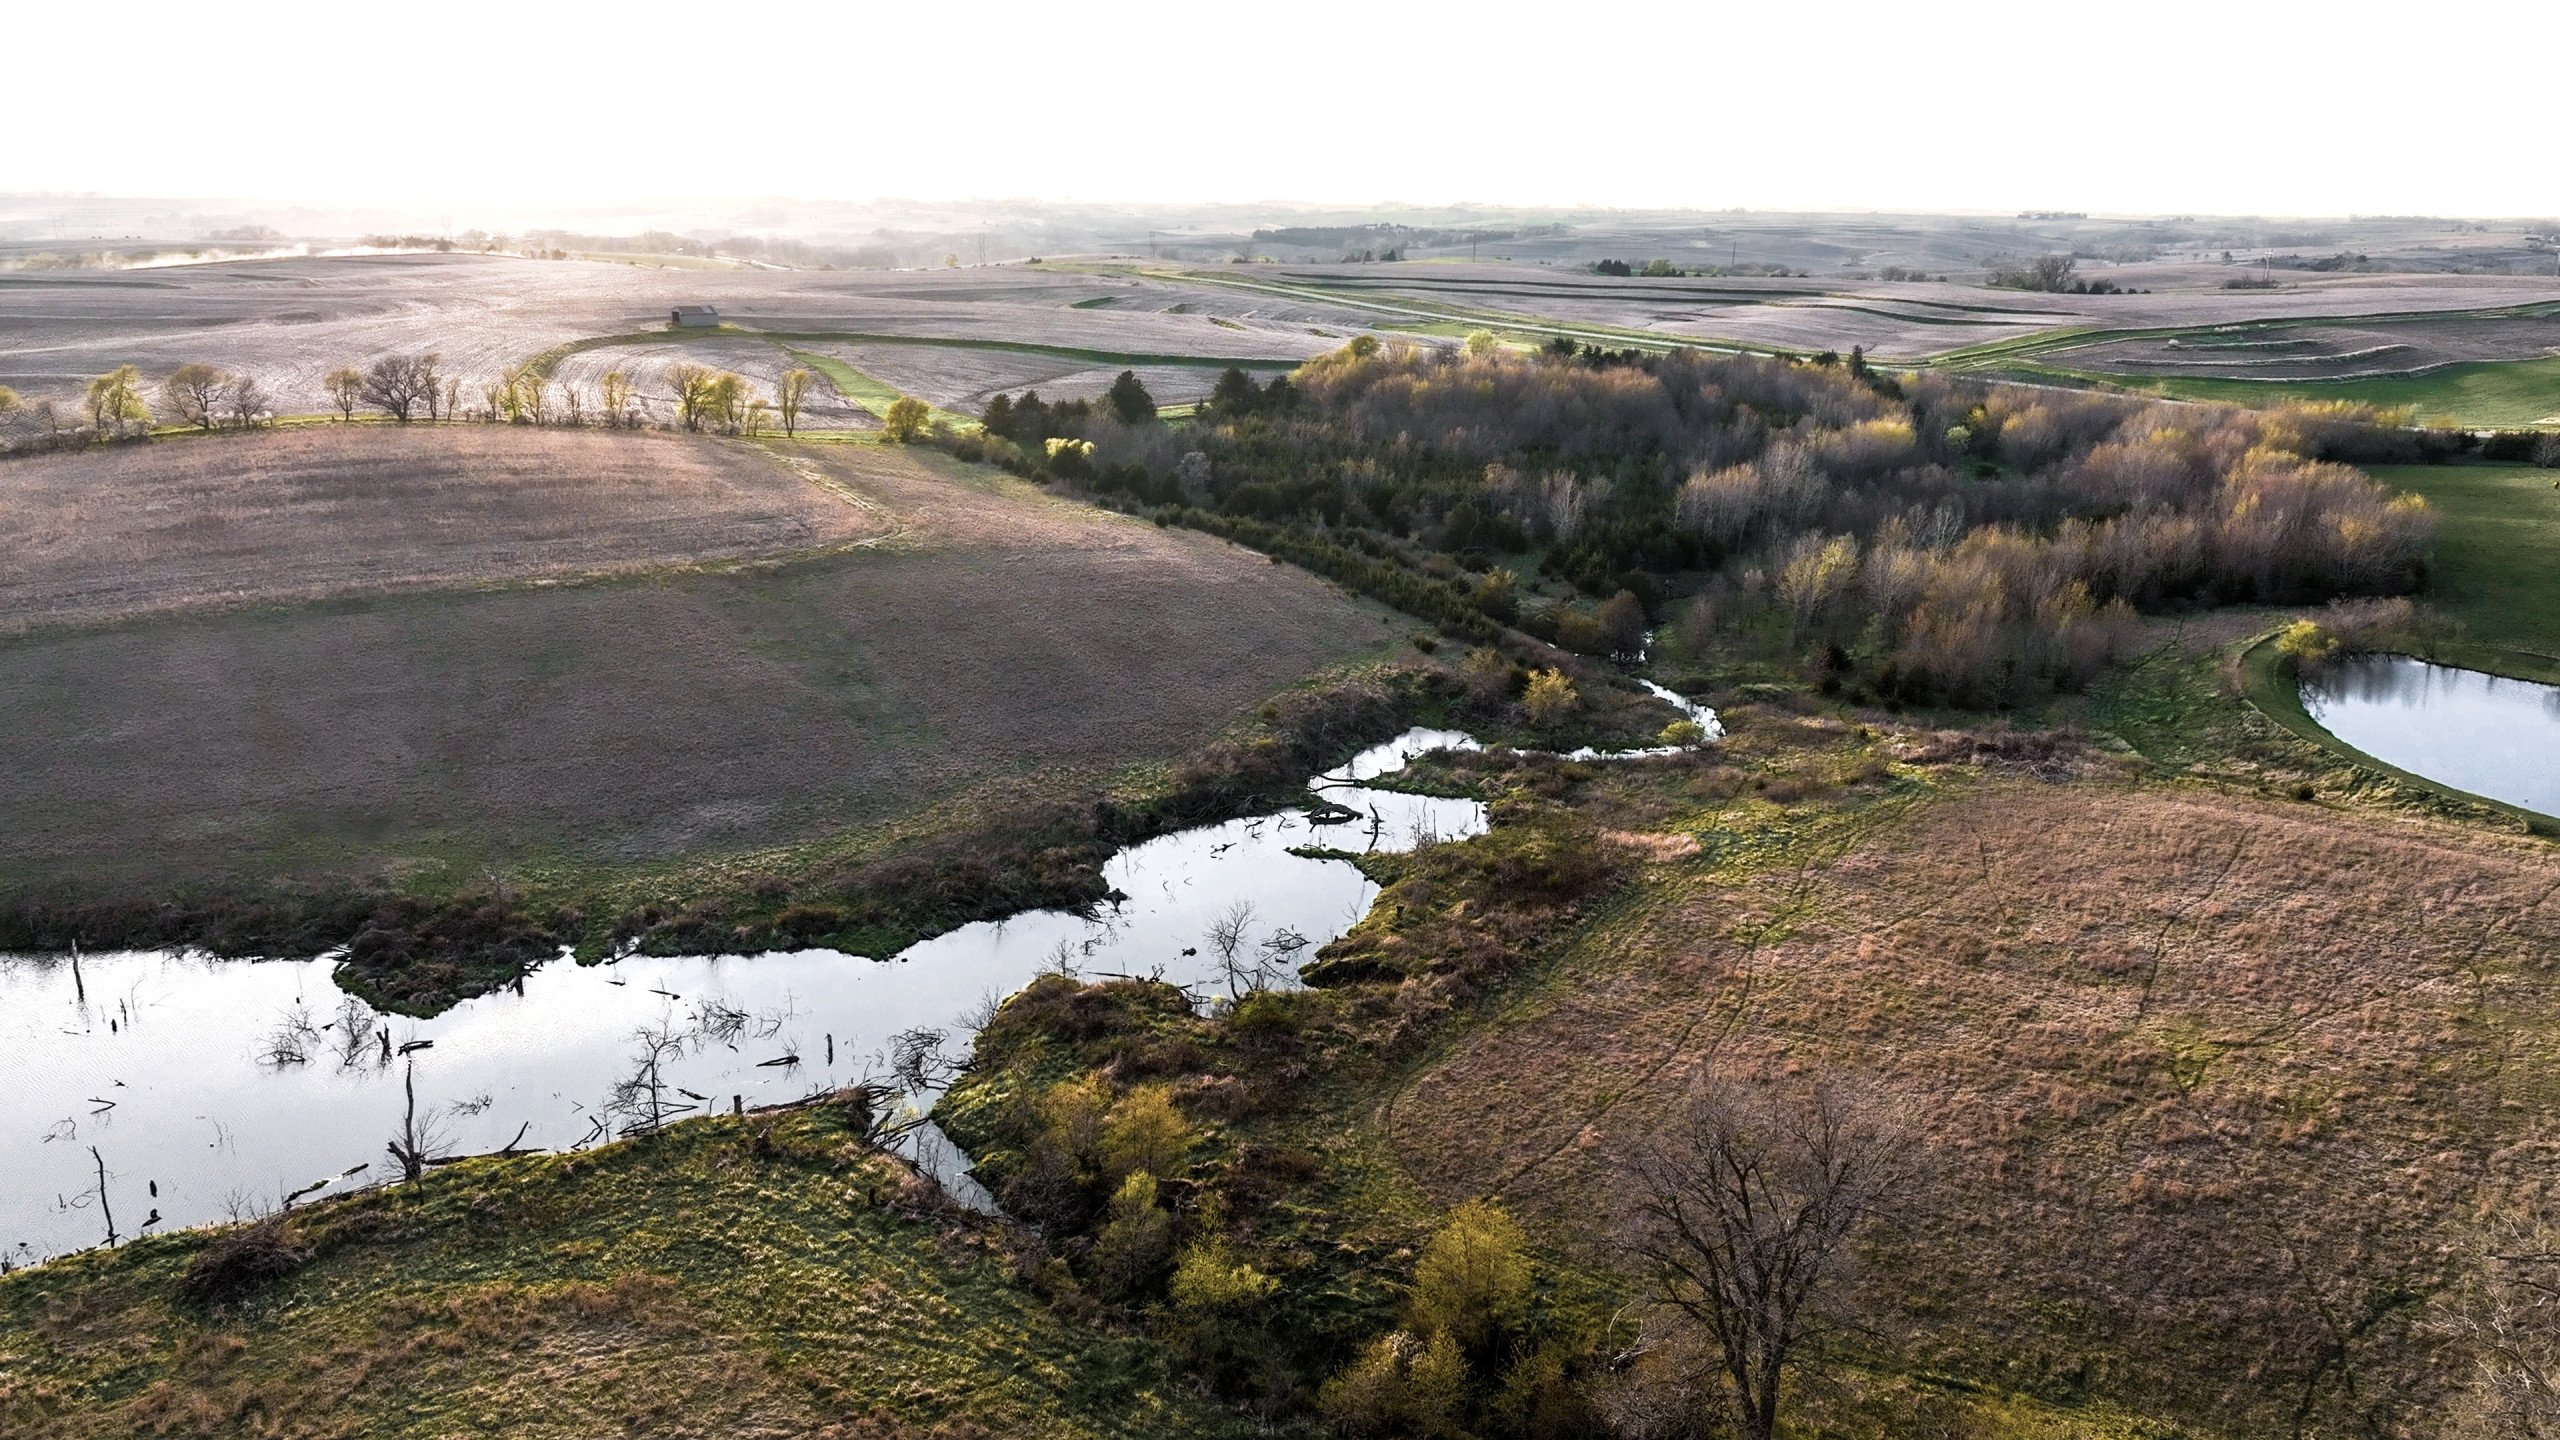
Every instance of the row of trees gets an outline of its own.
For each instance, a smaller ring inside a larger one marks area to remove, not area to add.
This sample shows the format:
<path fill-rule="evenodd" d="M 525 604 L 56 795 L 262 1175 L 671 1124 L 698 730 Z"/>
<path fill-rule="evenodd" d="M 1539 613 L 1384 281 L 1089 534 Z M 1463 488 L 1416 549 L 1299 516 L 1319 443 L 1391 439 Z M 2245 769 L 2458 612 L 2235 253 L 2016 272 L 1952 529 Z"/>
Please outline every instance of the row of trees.
<path fill-rule="evenodd" d="M 552 378 L 537 364 L 516 365 L 476 387 L 476 406 L 467 406 L 463 380 L 445 370 L 440 355 L 431 352 L 383 357 L 364 367 L 331 370 L 321 382 L 331 407 L 346 421 L 367 410 L 400 424 L 475 419 L 488 422 L 628 428 L 647 424 L 644 401 L 631 375 L 617 369 L 603 374 L 592 389 Z M 192 361 L 153 382 L 129 364 L 89 380 L 76 409 L 46 398 L 31 402 L 0 386 L 0 448 L 62 448 L 145 436 L 156 422 L 199 429 L 254 428 L 275 419 L 273 398 L 259 378 Z M 673 422 L 688 431 L 754 435 L 773 428 L 795 436 L 806 412 L 816 376 L 800 367 L 784 371 L 767 392 L 743 375 L 681 363 L 668 370 Z M 919 401 L 904 400 L 891 407 L 890 424 L 909 440 L 921 433 L 928 413 Z"/>
<path fill-rule="evenodd" d="M 76 408 L 48 399 L 27 402 L 7 387 L 0 385 L 0 451 L 21 448 L 50 449 L 146 436 L 155 420 L 210 432 L 220 428 L 252 429 L 273 419 L 273 404 L 263 384 L 254 376 L 230 373 L 212 365 L 193 362 L 181 365 L 156 382 L 148 381 L 136 366 L 124 365 L 88 381 Z"/>

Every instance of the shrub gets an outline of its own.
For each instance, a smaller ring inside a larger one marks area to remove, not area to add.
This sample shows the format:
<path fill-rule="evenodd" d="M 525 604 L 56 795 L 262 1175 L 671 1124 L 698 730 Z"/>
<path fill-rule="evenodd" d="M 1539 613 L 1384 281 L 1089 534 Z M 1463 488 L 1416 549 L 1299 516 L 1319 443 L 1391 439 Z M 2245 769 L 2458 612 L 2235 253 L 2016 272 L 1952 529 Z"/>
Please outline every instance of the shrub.
<path fill-rule="evenodd" d="M 1532 675 L 1524 693 L 1523 702 L 1532 723 L 1544 728 L 1558 724 L 1579 706 L 1580 698 L 1571 680 L 1556 669 L 1548 668 Z"/>
<path fill-rule="evenodd" d="M 2318 622 L 2301 618 L 2289 624 L 2278 637 L 2277 646 L 2279 655 L 2287 667 L 2297 674 L 2314 673 L 2337 655 L 2340 645 L 2338 638 Z"/>
<path fill-rule="evenodd" d="M 1171 1283 L 1171 1299 L 1178 1308 L 1201 1313 L 1234 1312 L 1249 1308 L 1277 1292 L 1279 1281 L 1235 1256 L 1231 1246 L 1220 1236 L 1186 1247 L 1177 1263 Z"/>
<path fill-rule="evenodd" d="M 217 1234 L 190 1263 L 177 1283 L 177 1296 L 186 1303 L 206 1309 L 239 1301 L 294 1272 L 310 1260 L 313 1251 L 287 1238 L 284 1215 L 276 1215 Z"/>

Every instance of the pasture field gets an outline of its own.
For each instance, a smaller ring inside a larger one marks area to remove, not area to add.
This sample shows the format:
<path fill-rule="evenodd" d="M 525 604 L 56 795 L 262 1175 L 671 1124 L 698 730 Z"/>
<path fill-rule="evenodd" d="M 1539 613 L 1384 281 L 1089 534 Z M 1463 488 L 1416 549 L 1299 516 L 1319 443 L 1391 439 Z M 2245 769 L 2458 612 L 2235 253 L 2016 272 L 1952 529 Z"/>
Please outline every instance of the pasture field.
<path fill-rule="evenodd" d="M 1630 900 L 1571 941 L 1556 964 L 1393 1084 L 1370 1112 L 1379 1143 L 1434 1200 L 1493 1192 L 1535 1215 L 1568 1250 L 1603 1241 L 1632 1197 L 1628 1160 L 1710 1076 L 1745 1080 L 1809 1069 L 1872 1085 L 1914 1129 L 1943 1188 L 1869 1271 L 1867 1303 L 1907 1365 L 2049 1397 L 2100 1397 L 2213 1433 L 2341 1407 L 2421 1414 L 2455 1375 L 2414 1322 L 2483 1201 L 2520 1182 L 2560 1031 L 2560 1015 L 2535 977 L 2560 938 L 2560 862 L 2546 845 L 2156 784 L 2127 784 L 2096 773 L 2060 783 L 2021 775 L 1878 797 L 1771 842 L 1734 846 L 1679 792 L 1597 798 L 1621 824 L 1710 843 L 1686 858 L 1664 844 Z M 2338 1333 L 2339 1314 L 2370 1316 L 2358 1333 Z"/>
<path fill-rule="evenodd" d="M 915 1182 L 897 1167 L 853 1148 L 827 1115 L 809 1113 L 698 1123 L 589 1154 L 473 1162 L 292 1219 L 285 1242 L 311 1254 L 296 1271 L 234 1303 L 208 1308 L 181 1301 L 177 1284 L 219 1232 L 167 1234 L 0 1279 L 0 1428 L 15 1440 L 78 1440 L 151 1434 L 248 1434 L 376 1440 L 495 1434 L 553 1440 L 609 1434 L 697 1437 L 1000 1435 L 1049 1440 L 1246 1435 L 1251 1422 L 1196 1395 L 1156 1346 L 1066 1318 L 1006 1278 L 982 1231 L 916 1208 Z"/>
<path fill-rule="evenodd" d="M 650 439 L 643 446 L 746 456 L 807 478 L 812 512 L 847 509 L 879 542 L 742 566 L 681 565 L 575 583 L 368 595 L 140 620 L 103 628 L 43 628 L 0 641 L 0 709 L 17 718 L 0 733 L 0 885 L 157 893 L 188 882 L 391 880 L 421 884 L 521 866 L 612 867 L 788 843 L 898 816 L 993 783 L 1059 787 L 1193 747 L 1265 696 L 1403 633 L 1311 577 L 1241 549 L 1054 499 L 1002 476 L 893 446 L 743 446 Z M 472 576 L 489 580 L 525 556 L 493 542 Z M 139 452 L 145 463 L 207 451 L 176 443 Z M 625 436 L 577 437 L 610 456 Z M 139 609 L 174 597 L 135 592 L 120 603 Z"/>
<path fill-rule="evenodd" d="M 2112 381 L 2176 398 L 2258 407 L 2290 400 L 2346 401 L 2413 410 L 2419 423 L 2460 428 L 2560 427 L 2560 357 L 2539 359 L 2484 361 L 2449 365 L 2413 375 L 2334 380 L 2260 381 L 2195 377 L 2107 376 Z"/>
<path fill-rule="evenodd" d="M 2526 652 L 2560 668 L 2560 489 L 2554 488 L 2560 472 L 2531 467 L 2455 465 L 2374 467 L 2377 479 L 2426 498 L 2440 516 L 2427 600 L 2460 622 L 2463 641 L 2488 649 Z"/>
<path fill-rule="evenodd" d="M 359 424 L 311 426 L 27 457 L 0 467 L 0 547 L 13 561 L 0 575 L 0 632 L 148 613 L 430 588 L 535 582 L 721 562 L 842 545 L 887 533 L 886 512 L 815 484 L 772 452 L 754 445 L 660 434 L 480 426 Z"/>

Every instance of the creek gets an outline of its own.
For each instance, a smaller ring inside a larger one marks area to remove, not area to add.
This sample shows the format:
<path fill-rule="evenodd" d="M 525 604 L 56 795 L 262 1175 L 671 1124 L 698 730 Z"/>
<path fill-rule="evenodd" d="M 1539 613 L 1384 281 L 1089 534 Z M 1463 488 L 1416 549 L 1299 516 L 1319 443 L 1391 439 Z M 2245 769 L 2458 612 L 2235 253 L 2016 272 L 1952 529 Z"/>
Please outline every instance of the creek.
<path fill-rule="evenodd" d="M 562 958 L 428 1020 L 379 1015 L 334 983 L 335 959 L 242 961 L 174 951 L 0 957 L 0 1147 L 0 1264 L 25 1265 L 119 1237 L 251 1216 L 296 1201 L 375 1185 L 398 1174 L 384 1147 L 402 1124 L 410 1074 L 439 1155 L 599 1144 L 635 1123 L 629 1095 L 615 1096 L 647 1047 L 659 1049 L 660 1100 L 679 1116 L 780 1103 L 888 1075 L 901 1037 L 939 1038 L 942 1055 L 964 1057 L 976 1022 L 1045 970 L 1161 978 L 1206 999 L 1228 993 L 1234 968 L 1209 936 L 1218 921 L 1239 916 L 1237 954 L 1271 983 L 1293 983 L 1298 964 L 1365 916 L 1379 888 L 1339 853 L 1397 851 L 1483 832 L 1482 804 L 1370 786 L 1429 750 L 1478 747 L 1463 732 L 1414 729 L 1310 780 L 1314 806 L 1167 833 L 1119 851 L 1103 873 L 1116 899 L 1087 913 L 1048 909 L 960 927 L 879 961 L 824 948 L 750 956 L 626 957 L 591 965 Z M 992 1205 L 951 1143 L 928 1125 L 908 1140 L 912 1157 L 966 1205 Z M 1714 712 L 1648 685 L 1715 736 Z M 1657 749 L 1571 756 L 1602 760 L 1668 753 Z M 937 1091 L 928 1081 L 907 1102 L 928 1110 Z"/>

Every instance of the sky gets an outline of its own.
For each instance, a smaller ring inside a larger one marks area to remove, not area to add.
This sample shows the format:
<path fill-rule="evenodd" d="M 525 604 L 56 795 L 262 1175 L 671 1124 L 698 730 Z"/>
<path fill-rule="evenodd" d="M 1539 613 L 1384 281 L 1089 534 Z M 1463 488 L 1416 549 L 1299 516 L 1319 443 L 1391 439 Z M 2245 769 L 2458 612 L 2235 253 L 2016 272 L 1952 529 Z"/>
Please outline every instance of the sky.
<path fill-rule="evenodd" d="M 2172 0 L 2136 7 L 2043 2 L 1549 5 L 1110 4 L 506 5 L 138 4 L 28 7 L 8 25 L 13 50 L 64 62 L 10 65 L 0 189 L 416 207 L 420 211 L 734 197 L 1377 203 L 1776 209 L 2086 210 L 2094 213 L 2550 215 L 2560 211 L 2560 111 L 2537 72 L 2560 37 L 2560 4 L 2439 0 L 2427 6 Z"/>

